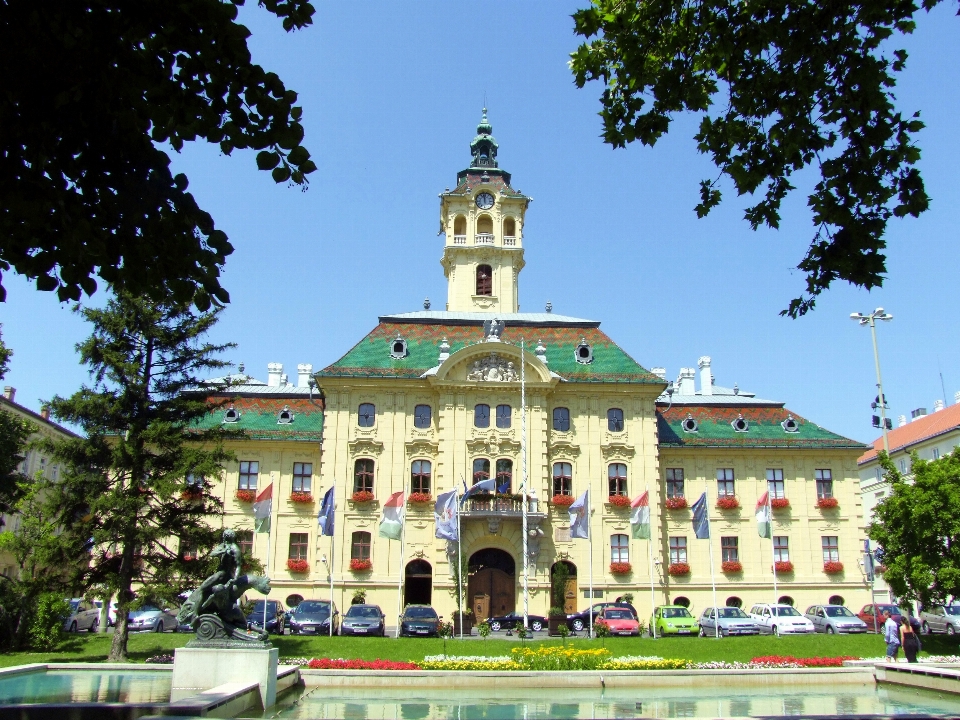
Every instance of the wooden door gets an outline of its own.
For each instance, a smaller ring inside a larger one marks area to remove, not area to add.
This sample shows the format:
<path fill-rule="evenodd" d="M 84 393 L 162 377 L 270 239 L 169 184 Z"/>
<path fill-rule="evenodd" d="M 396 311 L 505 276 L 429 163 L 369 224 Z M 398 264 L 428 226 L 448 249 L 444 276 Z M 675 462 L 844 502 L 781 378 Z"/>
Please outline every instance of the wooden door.
<path fill-rule="evenodd" d="M 514 611 L 516 592 L 514 577 L 501 570 L 494 568 L 487 568 L 479 571 L 470 577 L 468 585 L 468 593 L 471 607 L 477 607 L 477 595 L 486 595 L 489 603 L 489 616 L 500 616 Z M 476 621 L 483 619 L 478 616 Z"/>
<path fill-rule="evenodd" d="M 576 577 L 569 577 L 566 583 L 566 588 L 564 596 L 565 600 L 564 605 L 564 612 L 568 614 L 573 614 L 577 612 L 577 581 Z"/>

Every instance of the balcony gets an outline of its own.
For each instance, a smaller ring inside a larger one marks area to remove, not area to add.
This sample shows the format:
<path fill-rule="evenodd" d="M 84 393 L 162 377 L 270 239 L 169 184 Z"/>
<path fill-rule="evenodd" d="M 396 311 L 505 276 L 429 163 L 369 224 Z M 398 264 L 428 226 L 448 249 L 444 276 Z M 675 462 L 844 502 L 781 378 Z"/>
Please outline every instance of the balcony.
<path fill-rule="evenodd" d="M 475 245 L 487 245 L 491 246 L 494 245 L 494 235 L 491 233 L 477 233 L 475 236 Z"/>
<path fill-rule="evenodd" d="M 479 495 L 467 499 L 461 509 L 461 520 L 477 519 L 486 521 L 489 525 L 491 532 L 497 532 L 501 521 L 507 520 L 520 521 L 522 517 L 524 500 L 517 498 L 488 495 Z M 539 500 L 530 497 L 527 501 L 527 515 L 529 528 L 534 529 L 538 528 L 547 515 L 539 509 Z"/>
<path fill-rule="evenodd" d="M 466 235 L 453 235 L 453 245 L 466 245 Z"/>
<path fill-rule="evenodd" d="M 504 246 L 511 247 L 516 246 L 516 236 L 504 236 Z"/>

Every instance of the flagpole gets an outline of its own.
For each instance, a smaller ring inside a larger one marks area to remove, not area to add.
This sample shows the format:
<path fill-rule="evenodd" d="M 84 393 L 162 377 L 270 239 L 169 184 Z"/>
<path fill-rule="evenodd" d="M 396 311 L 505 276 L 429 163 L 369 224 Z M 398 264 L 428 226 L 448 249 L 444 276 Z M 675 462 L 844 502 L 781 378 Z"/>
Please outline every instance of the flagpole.
<path fill-rule="evenodd" d="M 709 556 L 710 564 L 714 611 L 715 637 L 719 639 L 719 610 L 717 606 L 717 601 L 715 577 L 714 557 L 713 550 L 712 535 L 708 538 Z"/>
<path fill-rule="evenodd" d="M 593 601 L 594 597 L 593 584 L 593 563 L 592 540 L 592 528 L 590 524 L 590 497 L 588 490 L 586 501 L 586 514 L 588 537 L 588 563 L 590 599 L 589 612 L 589 637 L 593 639 Z"/>
<path fill-rule="evenodd" d="M 528 545 L 528 512 L 527 463 L 525 381 L 524 339 L 521 338 L 521 451 L 522 473 L 522 531 L 523 537 L 522 541 L 523 561 L 523 619 L 524 627 L 528 627 L 528 616 L 529 612 L 528 599 L 528 570 L 529 566 Z"/>
<path fill-rule="evenodd" d="M 775 604 L 778 602 L 777 597 L 778 593 L 777 588 L 777 578 L 776 557 L 773 522 L 772 505 L 769 493 L 769 483 L 767 483 L 767 515 L 769 522 L 771 545 L 771 552 L 773 563 L 773 582 L 774 596 L 773 601 Z"/>
<path fill-rule="evenodd" d="M 334 612 L 334 570 L 335 566 L 334 543 L 335 529 L 331 535 L 330 546 L 330 601 L 329 636 L 333 638 Z M 335 513 L 336 502 L 335 479 L 333 480 L 333 491 L 330 512 Z"/>
<path fill-rule="evenodd" d="M 271 523 L 268 527 L 267 550 L 267 559 L 266 574 L 269 579 L 270 574 L 270 570 L 272 550 L 271 542 L 272 526 L 272 516 L 270 519 Z M 264 609 L 263 628 L 265 633 L 267 633 L 267 610 L 269 595 L 268 593 L 264 600 Z"/>
<path fill-rule="evenodd" d="M 650 530 L 648 543 L 649 547 L 649 567 L 650 581 L 651 603 L 651 614 L 656 606 L 654 583 L 654 576 L 655 568 L 654 563 L 652 521 L 652 504 L 649 497 L 649 485 L 645 490 L 648 496 L 648 509 L 650 513 Z M 655 631 L 652 638 L 656 639 Z"/>
<path fill-rule="evenodd" d="M 399 565 L 398 594 L 398 622 L 396 630 L 396 638 L 399 638 L 400 634 L 402 607 L 403 585 L 405 574 L 404 569 L 405 551 L 405 530 L 406 520 L 404 511 L 403 521 L 401 524 L 401 545 Z"/>
<path fill-rule="evenodd" d="M 458 603 L 460 614 L 460 639 L 463 640 L 463 589 L 462 566 L 462 539 L 460 515 L 460 504 L 457 485 L 454 482 L 454 497 L 457 515 L 457 560 L 458 564 L 457 585 Z"/>

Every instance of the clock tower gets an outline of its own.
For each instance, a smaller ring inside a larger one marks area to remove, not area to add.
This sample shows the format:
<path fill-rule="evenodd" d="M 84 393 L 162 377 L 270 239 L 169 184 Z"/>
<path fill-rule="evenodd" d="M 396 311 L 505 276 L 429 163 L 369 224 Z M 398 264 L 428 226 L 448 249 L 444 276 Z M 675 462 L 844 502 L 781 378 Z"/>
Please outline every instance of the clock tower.
<path fill-rule="evenodd" d="M 457 174 L 457 186 L 452 190 L 445 190 L 440 196 L 441 233 L 446 236 L 442 263 L 448 282 L 447 310 L 457 312 L 517 313 L 519 309 L 518 294 L 518 274 L 524 266 L 522 238 L 525 212 L 532 199 L 511 188 L 511 174 L 499 168 L 497 159 L 498 147 L 484 109 L 476 136 L 470 144 L 472 159 L 469 167 Z"/>

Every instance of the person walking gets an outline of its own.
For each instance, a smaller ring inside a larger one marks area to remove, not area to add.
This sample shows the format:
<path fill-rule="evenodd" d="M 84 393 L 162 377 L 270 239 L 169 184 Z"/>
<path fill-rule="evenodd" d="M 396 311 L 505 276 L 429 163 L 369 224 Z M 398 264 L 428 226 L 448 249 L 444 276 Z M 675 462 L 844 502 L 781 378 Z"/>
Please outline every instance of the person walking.
<path fill-rule="evenodd" d="M 885 620 L 884 625 L 884 638 L 886 645 L 886 658 L 888 662 L 895 662 L 897 657 L 900 646 L 900 633 L 897 623 L 893 620 L 889 611 L 884 611 L 883 616 Z"/>
<path fill-rule="evenodd" d="M 921 644 L 918 636 L 913 627 L 909 617 L 905 615 L 901 617 L 900 638 L 901 645 L 908 663 L 917 663 L 917 653 L 921 648 Z"/>

